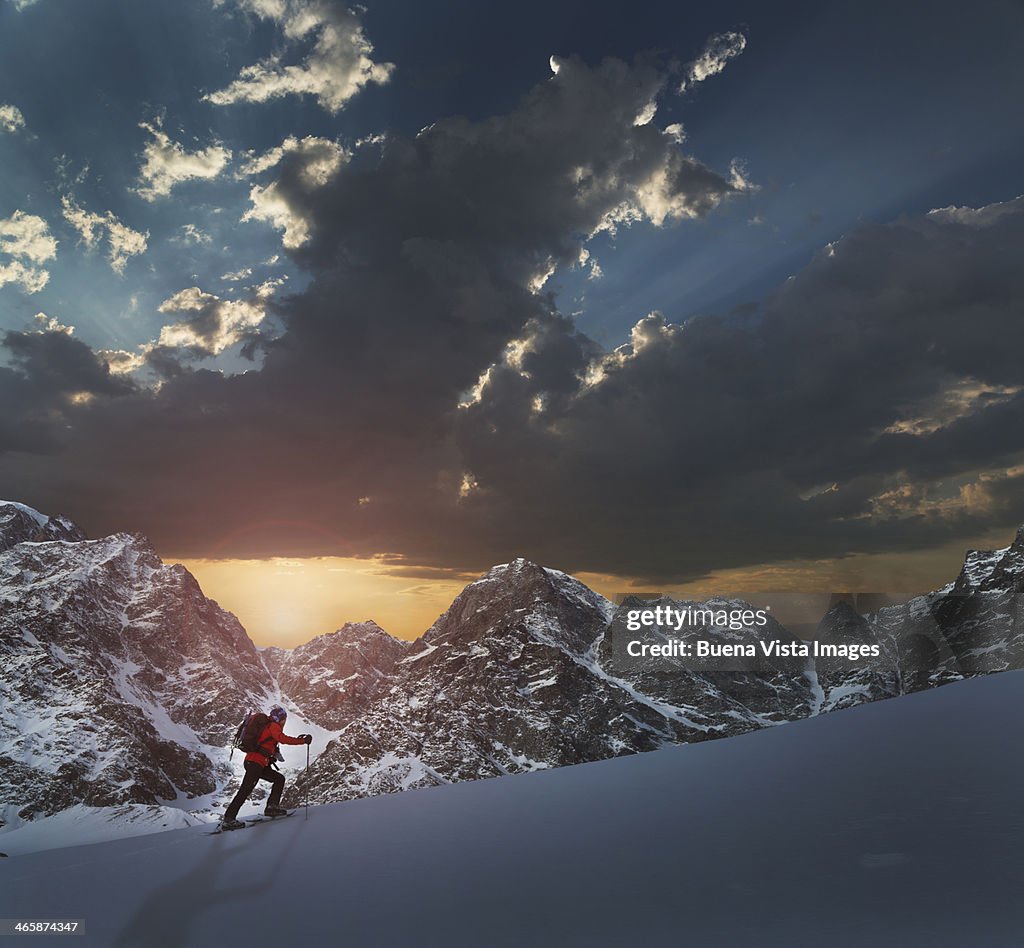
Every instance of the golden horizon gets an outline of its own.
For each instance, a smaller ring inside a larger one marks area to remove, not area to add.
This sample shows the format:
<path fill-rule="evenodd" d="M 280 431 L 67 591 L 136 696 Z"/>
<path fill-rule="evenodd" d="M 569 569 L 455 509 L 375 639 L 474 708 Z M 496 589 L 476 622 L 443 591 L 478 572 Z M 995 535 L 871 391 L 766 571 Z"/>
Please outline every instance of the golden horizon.
<path fill-rule="evenodd" d="M 263 559 L 176 559 L 194 575 L 205 594 L 236 615 L 256 645 L 292 648 L 353 622 L 372 620 L 396 638 L 414 640 L 427 631 L 475 576 L 453 573 L 451 578 L 426 579 L 397 575 L 393 563 L 378 559 L 335 557 L 274 557 Z M 795 560 L 713 571 L 690 582 L 658 585 L 615 574 L 576 571 L 571 574 L 597 593 L 613 600 L 620 593 L 657 592 L 691 598 L 761 592 L 879 592 L 920 593 L 935 589 L 956 578 L 966 547 L 958 541 L 928 551 L 862 554 L 818 560 Z M 975 537 L 969 548 L 999 548 L 1012 540 L 1000 532 Z"/>

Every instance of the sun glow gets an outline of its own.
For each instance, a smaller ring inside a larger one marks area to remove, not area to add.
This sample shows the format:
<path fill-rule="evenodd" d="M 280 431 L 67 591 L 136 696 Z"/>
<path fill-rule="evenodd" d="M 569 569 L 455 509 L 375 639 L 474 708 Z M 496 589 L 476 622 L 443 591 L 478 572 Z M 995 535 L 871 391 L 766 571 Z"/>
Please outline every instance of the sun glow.
<path fill-rule="evenodd" d="M 413 639 L 427 630 L 469 580 L 465 578 L 420 579 L 397 575 L 394 567 L 371 559 L 325 557 L 317 558 L 221 559 L 181 560 L 182 564 L 197 578 L 205 594 L 236 615 L 257 645 L 297 646 L 323 633 L 332 632 L 346 622 L 372 619 L 395 637 Z"/>

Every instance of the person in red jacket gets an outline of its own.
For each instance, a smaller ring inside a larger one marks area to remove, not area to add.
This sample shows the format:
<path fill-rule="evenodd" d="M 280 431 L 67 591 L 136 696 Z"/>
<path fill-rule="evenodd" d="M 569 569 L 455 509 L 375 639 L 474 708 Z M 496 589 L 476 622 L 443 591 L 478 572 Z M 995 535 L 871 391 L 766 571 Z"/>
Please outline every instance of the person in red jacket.
<path fill-rule="evenodd" d="M 237 819 L 238 812 L 260 779 L 270 782 L 272 787 L 265 810 L 266 816 L 279 816 L 288 812 L 279 805 L 285 782 L 283 774 L 272 767 L 272 762 L 281 758 L 278 751 L 278 744 L 300 745 L 311 743 L 312 737 L 308 733 L 293 737 L 284 734 L 283 726 L 287 718 L 287 711 L 279 705 L 274 705 L 269 712 L 270 721 L 260 736 L 256 750 L 246 754 L 244 761 L 245 774 L 241 786 L 225 812 L 222 824 L 224 830 L 243 828 L 245 824 Z"/>

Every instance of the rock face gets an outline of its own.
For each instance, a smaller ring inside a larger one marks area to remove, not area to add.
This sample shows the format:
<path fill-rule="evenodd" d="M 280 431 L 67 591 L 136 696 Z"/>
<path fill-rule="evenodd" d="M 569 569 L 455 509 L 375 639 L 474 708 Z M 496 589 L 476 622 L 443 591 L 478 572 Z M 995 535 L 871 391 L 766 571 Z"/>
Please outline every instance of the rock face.
<path fill-rule="evenodd" d="M 842 648 L 877 648 L 877 656 L 762 657 L 751 663 L 701 667 L 690 658 L 623 663 L 614 638 L 621 634 L 614 606 L 571 577 L 520 560 L 494 569 L 464 590 L 451 607 L 396 665 L 390 682 L 340 733 L 311 769 L 307 783 L 311 799 L 330 801 L 433 784 L 563 765 L 658 748 L 668 743 L 706 740 L 941 685 L 968 676 L 1024 666 L 1024 632 L 1018 599 L 1024 579 L 1024 530 L 1007 550 L 970 553 L 958 581 L 936 592 L 865 615 L 840 599 L 827 611 L 816 630 L 819 643 Z M 787 630 L 770 619 L 765 626 L 714 632 L 717 640 L 734 644 L 797 643 Z M 748 604 L 724 600 L 697 602 L 643 601 L 643 607 L 735 609 Z M 306 789 L 301 779 L 293 790 L 295 801 Z M 682 633 L 682 641 L 693 641 L 698 632 Z"/>
<path fill-rule="evenodd" d="M 159 801 L 210 793 L 218 784 L 217 768 L 208 753 L 211 746 L 222 746 L 239 708 L 270 693 L 273 683 L 246 633 L 235 617 L 204 597 L 193 577 L 181 566 L 165 566 L 143 537 L 124 533 L 93 541 L 66 520 L 53 521 L 25 508 L 0 503 L 0 705 L 0 802 L 17 805 L 29 813 L 52 813 L 77 803 L 96 806 Z"/>
<path fill-rule="evenodd" d="M 305 718 L 331 730 L 340 730 L 370 705 L 385 683 L 389 683 L 397 662 L 408 654 L 410 643 L 390 636 L 373 621 L 347 623 L 335 632 L 320 636 L 290 651 L 281 649 L 264 650 L 264 662 L 276 677 L 280 691 Z"/>
<path fill-rule="evenodd" d="M 617 668 L 607 632 L 616 607 L 568 575 L 521 560 L 496 568 L 466 588 L 437 622 L 396 665 L 390 687 L 380 689 L 375 700 L 343 730 L 294 789 L 292 799 L 335 800 L 440 783 L 562 766 L 654 749 L 669 744 L 721 737 L 810 714 L 815 695 L 803 659 L 780 659 L 765 672 L 708 670 L 699 673 L 681 666 L 655 673 Z M 764 630 L 743 629 L 735 638 L 792 639 L 776 623 Z"/>
<path fill-rule="evenodd" d="M 878 658 L 867 656 L 853 662 L 843 658 L 820 656 L 815 659 L 815 670 L 822 693 L 821 712 L 843 709 L 867 702 L 895 696 L 903 692 L 897 652 L 891 636 L 884 633 L 845 601 L 839 601 L 828 610 L 818 626 L 816 638 L 818 642 L 836 645 L 877 646 L 879 650 Z"/>
<path fill-rule="evenodd" d="M 768 615 L 766 625 L 746 624 L 736 628 L 718 627 L 709 635 L 706 625 L 687 625 L 671 637 L 695 650 L 697 641 L 712 639 L 726 646 L 754 646 L 754 657 L 713 658 L 701 660 L 692 653 L 688 656 L 630 659 L 625 646 L 641 632 L 628 630 L 622 619 L 632 609 L 670 609 L 680 613 L 687 610 L 735 613 L 750 609 L 749 604 L 738 600 L 710 599 L 704 602 L 666 598 L 640 600 L 629 597 L 622 602 L 597 651 L 601 666 L 644 694 L 702 718 L 716 736 L 725 736 L 810 715 L 816 705 L 812 661 L 781 649 L 778 655 L 766 654 L 763 646 L 775 642 L 787 647 L 799 641 Z M 650 641 L 666 642 L 665 636 L 654 634 Z"/>
<path fill-rule="evenodd" d="M 1024 589 L 1024 527 L 1008 548 L 995 551 L 969 551 L 963 569 L 953 584 L 927 598 L 932 620 L 953 654 L 941 654 L 940 659 L 953 671 L 967 676 L 1019 668 L 1024 664 L 1024 611 L 1021 606 Z"/>
<path fill-rule="evenodd" d="M 625 661 L 622 615 L 630 606 L 740 610 L 748 604 L 718 598 L 702 603 L 628 600 L 617 607 L 569 575 L 522 560 L 496 567 L 464 589 L 444 615 L 414 644 L 394 639 L 371 621 L 352 623 L 293 650 L 254 647 L 237 619 L 207 598 L 184 567 L 164 565 L 143 536 L 122 534 L 91 541 L 72 522 L 0 501 L 0 821 L 11 807 L 23 817 L 57 812 L 78 804 L 97 806 L 163 803 L 206 811 L 234 790 L 225 748 L 242 711 L 280 701 L 332 738 L 305 776 L 293 781 L 285 801 L 331 801 L 422 786 L 554 767 L 726 736 L 926 688 L 967 676 L 1024 666 L 1024 638 L 1018 601 L 1024 581 L 1024 535 L 1003 551 L 969 553 L 958 580 L 936 592 L 865 615 L 840 599 L 829 609 L 816 630 L 819 642 L 836 647 L 877 647 L 879 655 L 854 662 L 833 656 L 803 657 L 792 634 L 773 620 L 714 631 L 716 641 L 751 648 L 759 658 L 700 663 L 687 658 Z M 707 631 L 685 629 L 679 639 L 691 643 Z"/>
<path fill-rule="evenodd" d="M 683 723 L 669 720 L 661 710 L 607 681 L 591 654 L 610 614 L 611 604 L 568 576 L 519 560 L 496 568 L 461 592 L 450 608 L 395 666 L 390 679 L 364 711 L 343 729 L 309 773 L 311 798 L 335 800 L 432 784 L 531 770 L 611 756 L 624 750 L 644 750 L 683 739 Z"/>
<path fill-rule="evenodd" d="M 74 541 L 87 539 L 85 533 L 69 520 L 61 516 L 48 517 L 27 506 L 11 502 L 0 502 L 0 553 L 21 542 L 41 542 L 51 540 L 65 540 Z"/>

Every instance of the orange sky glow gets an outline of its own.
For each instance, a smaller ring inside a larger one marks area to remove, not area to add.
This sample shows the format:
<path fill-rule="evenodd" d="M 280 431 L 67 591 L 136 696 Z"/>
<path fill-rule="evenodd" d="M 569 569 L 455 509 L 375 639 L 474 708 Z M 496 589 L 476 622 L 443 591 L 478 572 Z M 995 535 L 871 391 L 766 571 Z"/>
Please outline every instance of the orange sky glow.
<path fill-rule="evenodd" d="M 418 637 L 442 614 L 473 576 L 424 580 L 393 575 L 394 567 L 371 559 L 323 557 L 315 558 L 225 559 L 188 559 L 180 561 L 196 577 L 206 594 L 237 615 L 256 645 L 296 646 L 349 622 L 372 619 L 392 635 L 409 640 Z M 658 591 L 693 597 L 745 594 L 754 591 L 799 592 L 858 591 L 916 593 L 936 588 L 955 578 L 963 559 L 964 545 L 957 542 L 926 552 L 865 554 L 828 560 L 796 561 L 714 572 L 699 580 L 662 589 L 614 575 L 579 572 L 575 576 L 611 600 L 620 593 Z M 971 548 L 993 548 L 1007 545 L 1013 537 L 1000 533 L 977 538 Z"/>

